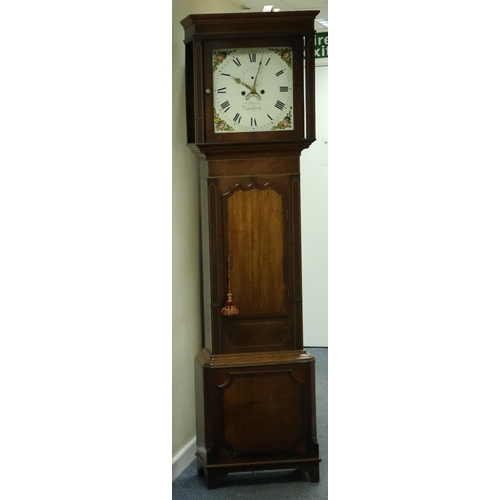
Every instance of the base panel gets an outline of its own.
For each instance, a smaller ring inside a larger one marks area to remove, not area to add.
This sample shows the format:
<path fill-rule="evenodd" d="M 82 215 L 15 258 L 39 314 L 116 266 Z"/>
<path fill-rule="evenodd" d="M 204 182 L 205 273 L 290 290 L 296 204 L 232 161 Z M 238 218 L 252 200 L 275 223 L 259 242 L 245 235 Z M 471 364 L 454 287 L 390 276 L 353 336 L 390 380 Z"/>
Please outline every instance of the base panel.
<path fill-rule="evenodd" d="M 204 475 L 209 488 L 213 488 L 218 480 L 230 473 L 284 469 L 299 469 L 308 474 L 312 482 L 319 481 L 319 450 L 316 435 L 314 357 L 302 350 L 289 352 L 248 354 L 238 356 L 214 355 L 205 350 L 196 359 L 197 411 L 197 457 L 199 474 Z"/>

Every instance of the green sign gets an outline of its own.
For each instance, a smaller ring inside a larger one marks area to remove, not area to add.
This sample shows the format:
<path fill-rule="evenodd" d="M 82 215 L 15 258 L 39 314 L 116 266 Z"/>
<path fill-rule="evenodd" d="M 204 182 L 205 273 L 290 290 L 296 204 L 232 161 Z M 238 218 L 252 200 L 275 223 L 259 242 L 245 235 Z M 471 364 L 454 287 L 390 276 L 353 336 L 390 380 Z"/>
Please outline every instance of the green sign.
<path fill-rule="evenodd" d="M 315 59 L 319 59 L 328 58 L 328 32 L 321 32 L 315 34 Z"/>

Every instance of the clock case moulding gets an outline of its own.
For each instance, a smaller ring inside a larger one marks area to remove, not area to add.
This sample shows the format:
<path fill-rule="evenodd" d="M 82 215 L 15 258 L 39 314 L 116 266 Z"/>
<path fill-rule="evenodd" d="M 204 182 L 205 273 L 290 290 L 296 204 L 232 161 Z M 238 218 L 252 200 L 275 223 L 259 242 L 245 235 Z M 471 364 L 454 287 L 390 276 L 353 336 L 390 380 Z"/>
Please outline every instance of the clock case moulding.
<path fill-rule="evenodd" d="M 204 349 L 195 357 L 197 444 L 198 474 L 204 475 L 209 488 L 214 488 L 219 479 L 231 472 L 279 469 L 299 469 L 308 473 L 312 482 L 319 481 L 319 449 L 316 436 L 314 358 L 303 349 L 300 219 L 300 154 L 315 140 L 314 19 L 319 11 L 191 15 L 181 22 L 185 30 L 186 64 L 186 101 L 188 146 L 199 157 L 203 284 Z M 212 90 L 212 51 L 215 47 L 294 47 L 294 130 L 215 134 L 213 127 L 213 99 L 206 89 Z M 231 316 L 221 314 L 228 290 L 229 274 L 240 314 Z M 259 293 L 267 299 L 258 303 Z M 303 49 L 305 65 L 300 57 Z M 253 250 L 243 250 L 253 244 Z"/>

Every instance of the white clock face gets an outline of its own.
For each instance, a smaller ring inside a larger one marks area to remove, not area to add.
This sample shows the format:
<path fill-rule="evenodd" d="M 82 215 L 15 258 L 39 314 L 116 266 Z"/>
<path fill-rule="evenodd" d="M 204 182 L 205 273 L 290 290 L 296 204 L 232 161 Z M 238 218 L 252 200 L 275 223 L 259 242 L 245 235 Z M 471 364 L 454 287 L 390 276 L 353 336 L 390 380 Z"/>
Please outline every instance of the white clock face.
<path fill-rule="evenodd" d="M 215 133 L 249 132 L 283 130 L 293 130 L 293 52 L 291 47 L 260 47 L 254 48 L 224 49 L 214 50 L 212 54 L 213 74 L 214 127 Z"/>

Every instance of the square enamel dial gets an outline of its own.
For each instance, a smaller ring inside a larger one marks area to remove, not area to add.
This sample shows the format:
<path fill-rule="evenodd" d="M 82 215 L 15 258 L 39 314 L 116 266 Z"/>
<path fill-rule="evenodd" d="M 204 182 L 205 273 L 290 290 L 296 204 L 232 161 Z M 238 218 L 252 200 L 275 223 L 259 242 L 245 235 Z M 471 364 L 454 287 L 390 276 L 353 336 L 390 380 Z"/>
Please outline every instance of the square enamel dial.
<path fill-rule="evenodd" d="M 288 130 L 294 129 L 293 101 L 293 49 L 289 47 L 257 47 L 253 48 L 216 49 L 212 51 L 214 124 L 214 131 L 218 134 L 237 132 L 254 132 Z"/>

